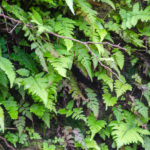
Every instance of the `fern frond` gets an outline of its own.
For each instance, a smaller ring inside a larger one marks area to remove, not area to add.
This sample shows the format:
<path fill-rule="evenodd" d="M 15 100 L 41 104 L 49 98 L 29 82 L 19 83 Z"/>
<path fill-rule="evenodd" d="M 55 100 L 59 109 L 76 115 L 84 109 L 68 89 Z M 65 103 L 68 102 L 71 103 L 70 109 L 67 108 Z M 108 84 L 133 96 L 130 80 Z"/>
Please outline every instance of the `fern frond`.
<path fill-rule="evenodd" d="M 46 72 L 48 72 L 48 69 L 45 58 L 44 58 L 43 54 L 39 48 L 38 47 L 35 51 L 35 54 L 39 57 L 40 63 Z"/>
<path fill-rule="evenodd" d="M 4 106 L 5 108 L 8 112 L 12 120 L 13 119 L 17 119 L 18 117 L 18 106 L 16 100 L 15 102 L 13 97 L 9 97 L 8 100 L 3 101 L 1 102 Z"/>
<path fill-rule="evenodd" d="M 42 101 L 43 101 L 46 106 L 48 98 L 48 93 L 46 89 L 47 89 L 48 85 L 48 83 L 47 79 L 43 77 L 43 73 L 41 73 L 36 75 L 34 76 L 35 77 L 31 76 L 28 78 L 23 79 L 23 83 L 22 84 L 24 85 L 24 89 L 27 89 L 31 94 L 39 96 Z"/>
<path fill-rule="evenodd" d="M 1 106 L 0 107 L 0 128 L 2 131 L 3 133 L 4 131 L 4 112 Z"/>
<path fill-rule="evenodd" d="M 62 77 L 66 77 L 66 75 L 67 71 L 71 69 L 72 68 L 73 58 L 70 54 L 69 56 L 62 56 L 58 58 L 52 57 L 54 56 L 49 56 L 48 60 L 54 68 Z"/>
<path fill-rule="evenodd" d="M 4 71 L 6 74 L 10 82 L 10 87 L 12 87 L 15 79 L 16 75 L 14 71 L 14 67 L 11 62 L 7 59 L 3 57 L 0 57 L 0 69 Z"/>
<path fill-rule="evenodd" d="M 107 75 L 105 70 L 101 70 L 103 71 L 96 72 L 95 74 L 98 79 L 99 80 L 103 80 L 104 83 L 108 85 L 111 91 L 113 91 L 113 79 Z"/>
<path fill-rule="evenodd" d="M 82 108 L 74 108 L 73 110 L 72 117 L 73 119 L 78 120 L 82 120 L 86 122 L 86 118 L 84 114 L 83 115 L 83 111 Z"/>
<path fill-rule="evenodd" d="M 119 49 L 114 49 L 113 52 L 114 52 L 113 57 L 120 69 L 122 70 L 124 65 L 124 56 L 121 51 L 117 50 Z"/>
<path fill-rule="evenodd" d="M 124 84 L 118 80 L 116 80 L 115 83 L 114 87 L 115 85 L 115 91 L 117 95 L 117 97 L 119 97 L 127 91 L 129 90 L 133 90 L 132 89 L 131 85 L 127 84 L 128 83 Z M 121 76 L 122 81 L 125 81 L 125 79 Z"/>
<path fill-rule="evenodd" d="M 88 23 L 92 25 L 93 24 L 95 23 L 96 19 L 97 12 L 92 9 L 90 4 L 85 0 L 75 0 L 75 2 L 80 9 L 81 9 L 81 13 L 84 18 Z"/>
<path fill-rule="evenodd" d="M 63 36 L 72 38 L 73 33 L 74 35 L 73 31 L 75 22 L 71 19 L 67 18 L 63 18 L 60 14 L 57 18 L 56 23 L 55 22 L 54 28 L 55 32 L 56 32 Z M 68 51 L 73 47 L 73 42 L 71 40 L 65 39 L 64 38 L 65 46 L 66 46 Z"/>
<path fill-rule="evenodd" d="M 97 118 L 99 114 L 99 105 L 98 101 L 97 96 L 92 89 L 88 88 L 85 89 L 85 90 L 87 94 L 88 100 L 88 102 L 87 107 L 91 110 L 93 111 L 95 117 Z"/>
<path fill-rule="evenodd" d="M 93 139 L 97 132 L 98 133 L 104 126 L 105 128 L 106 122 L 103 120 L 96 120 L 96 118 L 92 115 L 88 117 L 88 119 L 87 123 L 90 129 L 92 134 L 91 135 L 91 140 L 93 140 Z"/>
<path fill-rule="evenodd" d="M 103 2 L 108 4 L 109 5 L 115 10 L 115 6 L 113 2 L 110 0 L 100 0 Z"/>
<path fill-rule="evenodd" d="M 92 80 L 93 75 L 92 75 L 91 60 L 91 56 L 89 54 L 87 49 L 82 45 L 77 44 L 75 47 L 75 53 L 77 57 L 79 62 L 81 62 L 81 63 L 85 68 L 91 80 Z"/>
<path fill-rule="evenodd" d="M 140 100 L 136 100 L 135 110 L 137 110 L 139 114 L 140 114 L 146 119 L 148 119 L 148 108 L 144 105 L 145 104 L 139 101 Z"/>
<path fill-rule="evenodd" d="M 104 102 L 106 105 L 106 111 L 108 107 L 109 106 L 114 106 L 117 102 L 117 98 L 116 97 L 112 97 L 110 93 L 106 93 L 104 94 L 103 95 Z"/>
<path fill-rule="evenodd" d="M 145 135 L 150 135 L 150 132 L 149 131 L 138 127 L 133 125 L 134 124 L 123 123 L 125 122 L 121 122 L 119 123 L 115 123 L 111 124 L 113 130 L 112 133 L 113 137 L 114 137 L 117 144 L 118 149 L 119 148 L 124 145 L 127 145 L 133 143 L 141 142 L 143 144 L 144 142 L 142 136 Z"/>
<path fill-rule="evenodd" d="M 19 134 L 20 137 L 21 135 L 22 134 L 25 127 L 25 117 L 23 116 L 20 117 L 18 117 L 18 118 L 15 122 L 14 120 L 14 124 L 18 130 Z"/>
<path fill-rule="evenodd" d="M 142 22 L 146 22 L 150 20 L 150 16 L 149 15 L 150 11 L 150 7 L 149 6 L 143 10 L 140 10 L 139 3 L 135 3 L 133 6 L 133 10 L 131 11 L 127 11 L 124 9 L 120 9 L 120 14 L 123 21 L 122 24 L 122 28 L 124 29 L 129 28 L 129 29 L 137 24 L 140 19 Z"/>
<path fill-rule="evenodd" d="M 16 48 L 14 45 L 13 50 L 16 52 L 11 54 L 11 59 L 15 61 L 19 62 L 19 64 L 23 66 L 33 72 L 36 73 L 38 72 L 37 66 L 30 54 L 24 52 L 21 48 L 17 47 Z"/>
<path fill-rule="evenodd" d="M 40 118 L 43 117 L 45 110 L 44 106 L 41 104 L 33 104 L 30 108 L 30 112 L 34 113 L 34 114 Z"/>
<path fill-rule="evenodd" d="M 81 100 L 86 100 L 83 95 L 80 89 L 79 88 L 76 80 L 72 73 L 70 71 L 70 77 L 69 75 L 70 79 L 70 82 L 72 90 L 72 98 L 73 96 L 74 100 L 78 100 L 83 99 Z"/>

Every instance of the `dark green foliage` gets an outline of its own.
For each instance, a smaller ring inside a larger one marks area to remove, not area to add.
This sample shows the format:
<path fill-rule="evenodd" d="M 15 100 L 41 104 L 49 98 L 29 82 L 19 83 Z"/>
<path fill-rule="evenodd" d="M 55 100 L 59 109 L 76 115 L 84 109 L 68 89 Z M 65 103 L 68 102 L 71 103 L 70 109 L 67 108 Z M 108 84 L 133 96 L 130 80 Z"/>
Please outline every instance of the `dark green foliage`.
<path fill-rule="evenodd" d="M 5 142 L 1 142 L 2 148 L 4 143 L 10 148 L 10 144 L 16 148 L 21 149 L 25 147 L 29 149 L 54 150 L 60 149 L 106 150 L 110 149 L 131 150 L 142 149 L 149 150 L 150 135 L 149 128 L 150 86 L 150 63 L 149 59 L 150 37 L 150 1 L 115 0 L 37 0 L 28 2 L 19 0 L 6 1 L 2 0 L 0 10 L 0 128 L 1 136 L 6 138 L 9 143 Z"/>

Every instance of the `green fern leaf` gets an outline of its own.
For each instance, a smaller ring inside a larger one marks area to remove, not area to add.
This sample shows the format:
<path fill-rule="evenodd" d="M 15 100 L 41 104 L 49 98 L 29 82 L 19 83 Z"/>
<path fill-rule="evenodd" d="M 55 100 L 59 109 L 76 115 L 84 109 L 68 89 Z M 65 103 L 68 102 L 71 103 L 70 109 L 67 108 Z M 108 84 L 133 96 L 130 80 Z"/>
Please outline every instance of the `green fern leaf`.
<path fill-rule="evenodd" d="M 117 98 L 116 97 L 112 97 L 110 93 L 106 93 L 104 94 L 103 95 L 104 102 L 106 105 L 106 111 L 108 107 L 109 106 L 114 106 L 117 102 Z"/>
<path fill-rule="evenodd" d="M 118 149 L 119 148 L 124 145 L 127 145 L 133 143 L 141 142 L 142 144 L 144 143 L 143 139 L 141 135 L 150 135 L 150 132 L 149 131 L 135 126 L 130 124 L 121 122 L 122 123 L 115 123 L 111 124 L 113 130 L 112 133 L 113 137 L 114 137 L 117 144 Z"/>
<path fill-rule="evenodd" d="M 119 97 L 123 94 L 128 90 L 130 90 L 131 92 L 132 88 L 129 84 L 126 83 L 127 84 L 124 84 L 120 81 L 118 80 L 116 80 L 115 83 L 114 87 L 115 85 L 115 91 L 117 95 L 117 97 Z M 122 81 L 125 83 L 125 81 L 124 77 L 122 75 L 121 77 Z"/>
<path fill-rule="evenodd" d="M 75 15 L 73 7 L 73 0 L 65 0 L 72 13 Z"/>
<path fill-rule="evenodd" d="M 34 114 L 40 118 L 44 115 L 45 109 L 43 105 L 41 104 L 33 104 L 30 108 L 30 112 L 34 113 Z"/>
<path fill-rule="evenodd" d="M 75 46 L 75 53 L 78 58 L 78 61 L 82 62 L 81 63 L 85 68 L 88 73 L 89 76 L 92 81 L 93 74 L 92 76 L 91 60 L 91 56 L 89 54 L 87 49 L 82 45 L 77 44 L 77 46 Z"/>
<path fill-rule="evenodd" d="M 3 133 L 4 131 L 4 113 L 2 107 L 0 107 L 0 128 L 2 131 Z"/>
<path fill-rule="evenodd" d="M 0 67 L 6 74 L 10 82 L 10 87 L 12 87 L 16 76 L 14 71 L 14 67 L 11 62 L 7 59 L 3 57 L 0 57 Z"/>
<path fill-rule="evenodd" d="M 70 82 L 71 88 L 72 96 L 74 100 L 81 100 L 79 99 L 85 100 L 85 99 L 81 91 L 78 86 L 78 84 L 75 78 L 71 72 L 70 72 L 69 76 L 70 78 Z"/>
<path fill-rule="evenodd" d="M 8 112 L 12 120 L 13 119 L 17 119 L 18 117 L 18 106 L 16 100 L 15 102 L 13 97 L 9 97 L 9 99 L 5 101 L 0 102 L 4 105 L 5 108 Z"/>
<path fill-rule="evenodd" d="M 29 70 L 28 70 L 24 68 L 20 68 L 22 69 L 19 69 L 16 71 L 19 75 L 23 76 L 28 77 L 30 73 Z"/>
<path fill-rule="evenodd" d="M 95 23 L 96 19 L 97 12 L 93 10 L 90 4 L 85 0 L 74 0 L 74 1 L 81 10 L 82 11 L 82 15 L 85 16 L 85 20 L 90 24 L 91 24 L 91 25 Z"/>
<path fill-rule="evenodd" d="M 86 147 L 89 149 L 96 150 L 101 150 L 99 146 L 96 142 L 95 140 L 91 140 L 88 136 L 85 140 Z"/>
<path fill-rule="evenodd" d="M 110 0 L 100 0 L 103 2 L 108 4 L 109 5 L 115 10 L 115 6 L 113 2 Z"/>
<path fill-rule="evenodd" d="M 42 52 L 41 52 L 39 48 L 37 48 L 35 52 L 38 57 L 39 57 L 40 61 L 41 64 L 45 71 L 48 72 L 48 68 L 44 57 Z"/>
<path fill-rule="evenodd" d="M 148 119 L 148 108 L 143 104 L 145 103 L 143 103 L 138 100 L 136 100 L 135 111 L 136 109 L 139 113 L 140 114 L 146 119 Z"/>
<path fill-rule="evenodd" d="M 97 118 L 99 114 L 99 105 L 98 101 L 97 96 L 92 89 L 88 88 L 85 89 L 85 90 L 87 94 L 88 100 L 88 102 L 87 107 L 91 110 L 93 111 L 95 117 Z"/>
<path fill-rule="evenodd" d="M 57 18 L 57 20 L 54 27 L 55 32 L 57 32 L 61 35 L 63 36 L 72 38 L 74 26 L 75 22 L 72 20 L 68 18 L 63 18 L 60 14 Z M 73 47 L 73 43 L 72 40 L 66 39 L 64 39 L 65 45 L 66 46 L 68 51 Z"/>
<path fill-rule="evenodd" d="M 14 123 L 15 127 L 16 126 L 19 132 L 19 136 L 21 136 L 24 130 L 25 126 L 25 117 L 23 116 L 19 117 L 18 118 L 15 122 L 14 120 Z"/>
<path fill-rule="evenodd" d="M 119 49 L 114 49 L 113 52 L 114 52 L 113 57 L 117 64 L 120 68 L 122 71 L 124 64 L 124 56 L 121 51 L 117 50 Z"/>
<path fill-rule="evenodd" d="M 34 76 L 36 77 L 29 76 L 31 77 L 23 79 L 23 83 L 21 84 L 23 84 L 25 89 L 28 89 L 29 93 L 33 94 L 34 96 L 34 94 L 40 97 L 40 98 L 44 103 L 46 106 L 48 98 L 48 93 L 46 89 L 47 89 L 48 85 L 48 83 L 47 79 L 43 77 L 43 73 L 41 73 L 36 75 Z"/>
<path fill-rule="evenodd" d="M 24 52 L 21 48 L 17 47 L 13 47 L 13 50 L 16 52 L 11 54 L 11 59 L 13 59 L 15 61 L 19 62 L 19 64 L 23 66 L 33 72 L 36 73 L 38 72 L 37 66 L 30 54 Z"/>
<path fill-rule="evenodd" d="M 93 139 L 97 132 L 98 133 L 104 126 L 105 128 L 106 122 L 103 120 L 99 120 L 97 121 L 95 117 L 93 116 L 95 115 L 92 115 L 88 117 L 88 119 L 87 123 L 90 129 L 92 134 L 91 135 L 91 140 L 93 140 Z"/>
<path fill-rule="evenodd" d="M 56 71 L 57 69 L 57 71 L 62 77 L 66 77 L 67 70 L 70 70 L 72 68 L 73 58 L 72 56 L 62 56 L 58 58 L 57 58 L 50 56 L 48 59 L 48 60 L 54 68 Z"/>
<path fill-rule="evenodd" d="M 103 80 L 104 83 L 108 85 L 111 91 L 113 91 L 113 79 L 106 74 L 106 71 L 98 71 L 100 72 L 96 72 L 95 74 L 98 79 L 99 80 Z"/>

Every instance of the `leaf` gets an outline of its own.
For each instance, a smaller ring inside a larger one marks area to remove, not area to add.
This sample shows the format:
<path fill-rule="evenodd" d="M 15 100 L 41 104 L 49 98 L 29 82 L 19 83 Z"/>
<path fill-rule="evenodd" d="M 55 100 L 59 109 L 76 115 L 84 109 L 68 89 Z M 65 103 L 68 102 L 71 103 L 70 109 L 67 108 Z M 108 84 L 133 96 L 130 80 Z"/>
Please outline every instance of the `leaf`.
<path fill-rule="evenodd" d="M 103 94 L 104 103 L 106 104 L 106 111 L 108 107 L 109 106 L 114 106 L 117 102 L 118 98 L 117 100 L 117 97 L 112 97 L 110 93 L 107 93 Z"/>
<path fill-rule="evenodd" d="M 100 0 L 103 2 L 107 3 L 109 5 L 115 10 L 115 6 L 113 2 L 110 0 Z"/>
<path fill-rule="evenodd" d="M 115 60 L 117 64 L 120 68 L 122 71 L 124 64 L 124 56 L 121 51 L 120 51 L 116 49 L 112 52 L 116 52 L 113 54 L 114 60 Z"/>
<path fill-rule="evenodd" d="M 44 105 L 38 104 L 33 104 L 30 108 L 30 112 L 34 113 L 36 115 L 40 118 L 44 115 L 45 109 L 43 106 Z"/>
<path fill-rule="evenodd" d="M 115 83 L 114 87 L 115 85 L 115 91 L 117 95 L 117 98 L 121 96 L 123 94 L 128 90 L 130 90 L 131 92 L 132 88 L 131 85 L 127 84 L 128 83 L 123 84 L 121 81 L 117 80 L 116 79 Z M 121 79 L 124 83 L 125 80 L 122 75 L 121 77 Z"/>
<path fill-rule="evenodd" d="M 28 77 L 30 73 L 30 71 L 24 68 L 20 69 L 19 68 L 16 72 L 20 75 L 23 76 Z"/>
<path fill-rule="evenodd" d="M 88 88 L 85 89 L 85 90 L 87 94 L 88 98 L 87 107 L 93 111 L 95 117 L 98 118 L 99 112 L 99 105 L 98 101 L 97 96 L 92 89 Z"/>
<path fill-rule="evenodd" d="M 73 7 L 73 0 L 65 0 L 72 13 L 75 15 Z"/>
<path fill-rule="evenodd" d="M 91 140 L 90 138 L 86 138 L 85 141 L 85 142 L 87 149 L 89 149 L 96 150 L 94 149 L 98 150 L 101 150 L 99 146 L 98 145 L 95 140 Z"/>
<path fill-rule="evenodd" d="M 150 135 L 150 132 L 149 131 L 135 126 L 130 124 L 121 122 L 122 123 L 115 123 L 111 124 L 113 130 L 112 134 L 115 139 L 116 143 L 117 143 L 117 147 L 119 148 L 124 145 L 127 145 L 133 143 L 141 142 L 143 145 L 144 143 L 143 139 L 141 135 Z"/>
<path fill-rule="evenodd" d="M 2 105 L 3 104 L 5 108 L 8 112 L 12 120 L 13 119 L 17 119 L 18 117 L 18 106 L 16 100 L 15 102 L 13 97 L 9 97 L 8 100 L 2 101 Z"/>
<path fill-rule="evenodd" d="M 97 121 L 95 117 L 92 115 L 88 117 L 88 119 L 87 123 L 90 129 L 92 134 L 91 135 L 91 140 L 93 140 L 93 139 L 97 132 L 98 133 L 104 126 L 105 128 L 106 122 L 103 120 L 99 120 Z"/>
<path fill-rule="evenodd" d="M 6 74 L 10 82 L 10 87 L 12 87 L 16 76 L 14 71 L 14 67 L 11 62 L 7 59 L 3 57 L 0 57 L 0 67 Z"/>
<path fill-rule="evenodd" d="M 39 13 L 35 10 L 34 9 L 32 15 L 31 13 L 32 19 L 31 21 L 39 25 L 42 25 L 43 23 L 42 19 Z"/>
<path fill-rule="evenodd" d="M 3 133 L 4 131 L 4 112 L 1 106 L 0 108 L 0 128 L 2 131 Z"/>
<path fill-rule="evenodd" d="M 139 113 L 140 114 L 147 120 L 148 118 L 148 107 L 145 106 L 144 103 L 143 103 L 138 100 L 136 100 L 135 111 L 136 109 Z"/>
<path fill-rule="evenodd" d="M 38 74 L 33 77 L 31 76 L 28 78 L 23 79 L 23 83 L 21 84 L 23 84 L 25 89 L 28 89 L 29 92 L 34 95 L 34 94 L 40 97 L 40 98 L 44 103 L 46 106 L 48 98 L 48 93 L 46 89 L 48 85 L 48 83 L 47 79 L 43 77 L 43 73 L 39 73 L 41 74 Z"/>

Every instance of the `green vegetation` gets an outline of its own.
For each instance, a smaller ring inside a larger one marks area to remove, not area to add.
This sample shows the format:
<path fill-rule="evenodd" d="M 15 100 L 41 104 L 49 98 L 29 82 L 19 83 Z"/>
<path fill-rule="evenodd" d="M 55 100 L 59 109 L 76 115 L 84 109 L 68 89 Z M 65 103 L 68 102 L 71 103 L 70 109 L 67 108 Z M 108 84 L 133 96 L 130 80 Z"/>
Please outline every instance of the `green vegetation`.
<path fill-rule="evenodd" d="M 0 7 L 0 134 L 0 149 L 4 150 L 8 149 L 13 150 L 17 149 L 22 150 L 25 148 L 43 150 L 139 150 L 150 150 L 149 114 L 150 98 L 150 63 L 149 59 L 150 55 L 150 0 L 141 1 L 133 0 L 50 0 L 14 0 L 10 1 L 2 0 Z"/>

